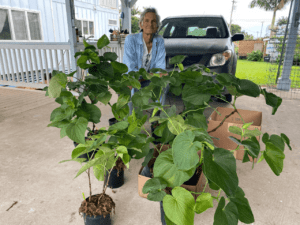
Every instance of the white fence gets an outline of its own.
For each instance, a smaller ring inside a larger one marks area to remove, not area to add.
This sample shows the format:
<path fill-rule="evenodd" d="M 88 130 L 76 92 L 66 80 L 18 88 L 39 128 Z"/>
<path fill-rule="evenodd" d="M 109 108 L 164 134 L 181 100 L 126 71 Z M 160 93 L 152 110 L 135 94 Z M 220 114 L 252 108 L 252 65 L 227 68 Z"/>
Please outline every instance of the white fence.
<path fill-rule="evenodd" d="M 61 71 L 67 74 L 73 72 L 71 64 L 71 60 L 75 56 L 71 56 L 70 45 L 68 42 L 62 43 L 39 43 L 41 42 L 33 43 L 0 43 L 0 84 L 5 85 L 41 88 L 49 85 L 49 80 L 51 79 L 52 71 L 57 70 Z M 124 43 L 118 43 L 117 41 L 113 41 L 108 45 L 110 48 L 106 47 L 98 51 L 101 56 L 106 52 L 115 52 L 118 56 L 117 62 L 123 62 Z M 76 67 L 77 72 L 74 76 L 77 74 L 79 78 L 87 75 L 87 70 L 82 70 L 77 65 L 77 60 L 80 56 L 76 58 Z M 83 43 L 78 43 L 77 47 L 78 51 L 83 51 L 84 47 Z M 97 47 L 97 42 L 90 42 L 88 43 Z"/>

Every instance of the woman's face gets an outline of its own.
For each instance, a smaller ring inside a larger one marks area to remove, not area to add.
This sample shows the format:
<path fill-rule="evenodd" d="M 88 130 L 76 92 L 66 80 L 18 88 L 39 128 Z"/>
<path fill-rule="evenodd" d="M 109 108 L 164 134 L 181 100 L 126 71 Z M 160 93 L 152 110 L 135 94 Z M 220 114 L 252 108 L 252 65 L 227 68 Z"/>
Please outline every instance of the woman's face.
<path fill-rule="evenodd" d="M 153 12 L 147 12 L 145 15 L 143 23 L 143 26 L 141 22 L 140 24 L 142 30 L 143 28 L 143 32 L 148 34 L 152 33 L 156 33 L 157 29 L 158 29 L 157 27 L 156 14 Z"/>

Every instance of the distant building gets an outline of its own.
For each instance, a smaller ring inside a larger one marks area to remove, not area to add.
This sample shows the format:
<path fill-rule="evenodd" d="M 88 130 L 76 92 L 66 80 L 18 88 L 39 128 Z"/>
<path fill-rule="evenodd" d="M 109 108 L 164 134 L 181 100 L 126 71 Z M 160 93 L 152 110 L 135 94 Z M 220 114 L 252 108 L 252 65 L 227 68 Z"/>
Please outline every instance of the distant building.
<path fill-rule="evenodd" d="M 35 42 L 39 41 L 44 42 L 68 42 L 69 37 L 67 23 L 65 0 L 18 0 L 10 1 L 2 0 L 0 7 L 0 42 L 4 41 L 13 42 Z M 92 35 L 95 39 L 99 39 L 104 33 L 109 37 L 109 29 L 119 29 L 119 2 L 116 0 L 74 0 L 75 10 L 75 25 L 86 38 Z"/>

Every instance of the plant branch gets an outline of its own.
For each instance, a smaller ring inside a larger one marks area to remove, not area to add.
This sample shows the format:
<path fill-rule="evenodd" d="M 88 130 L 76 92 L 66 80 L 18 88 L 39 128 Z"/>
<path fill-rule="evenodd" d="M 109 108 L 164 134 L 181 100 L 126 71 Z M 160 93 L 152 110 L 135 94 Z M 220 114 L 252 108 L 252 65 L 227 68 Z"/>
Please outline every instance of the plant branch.
<path fill-rule="evenodd" d="M 90 195 L 89 202 L 91 201 L 91 197 L 92 193 L 91 187 L 90 174 L 90 169 L 89 167 L 88 172 L 89 186 L 90 191 Z"/>
<path fill-rule="evenodd" d="M 228 118 L 236 112 L 237 112 L 237 109 L 236 109 L 228 115 L 226 116 L 225 117 L 217 127 L 207 133 L 210 133 L 216 131 L 221 125 L 222 127 L 222 125 L 227 118 Z"/>

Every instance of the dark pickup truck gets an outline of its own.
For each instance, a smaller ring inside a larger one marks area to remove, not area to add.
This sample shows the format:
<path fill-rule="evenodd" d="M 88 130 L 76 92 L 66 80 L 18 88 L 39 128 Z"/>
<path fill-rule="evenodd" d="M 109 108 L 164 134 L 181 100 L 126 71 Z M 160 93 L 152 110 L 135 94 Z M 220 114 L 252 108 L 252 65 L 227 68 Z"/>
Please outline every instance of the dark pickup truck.
<path fill-rule="evenodd" d="M 235 76 L 237 63 L 237 56 L 234 47 L 234 41 L 244 40 L 244 34 L 236 34 L 231 36 L 227 25 L 223 16 L 209 15 L 190 15 L 188 16 L 184 16 L 168 17 L 163 20 L 158 34 L 164 38 L 166 53 L 166 69 L 168 72 L 174 70 L 174 65 L 169 65 L 170 58 L 177 55 L 183 55 L 187 56 L 182 63 L 185 69 L 194 64 L 199 64 L 209 68 L 211 72 L 220 73 L 228 73 Z M 223 93 L 225 96 L 227 101 L 232 102 L 232 97 L 225 88 Z M 205 71 L 202 75 L 208 75 Z"/>

